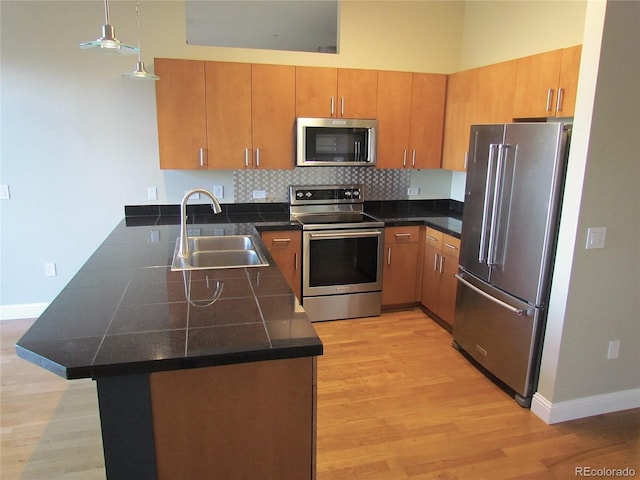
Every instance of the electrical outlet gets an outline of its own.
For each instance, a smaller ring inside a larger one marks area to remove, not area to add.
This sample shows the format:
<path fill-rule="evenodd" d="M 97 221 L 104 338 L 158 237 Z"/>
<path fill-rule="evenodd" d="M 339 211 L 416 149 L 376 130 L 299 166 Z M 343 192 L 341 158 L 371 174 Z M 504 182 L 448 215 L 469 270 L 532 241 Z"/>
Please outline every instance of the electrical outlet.
<path fill-rule="evenodd" d="M 151 230 L 149 239 L 150 243 L 160 243 L 160 231 L 158 230 Z"/>
<path fill-rule="evenodd" d="M 253 198 L 256 199 L 266 199 L 267 195 L 266 194 L 266 190 L 253 190 Z"/>
<path fill-rule="evenodd" d="M 193 193 L 189 198 L 191 200 L 196 200 L 200 199 L 200 193 L 196 192 L 197 193 Z M 189 191 L 185 191 L 185 195 L 187 192 Z"/>
<path fill-rule="evenodd" d="M 10 193 L 9 186 L 4 184 L 2 185 L 0 185 L 0 199 L 4 200 L 6 199 L 10 199 Z"/>
<path fill-rule="evenodd" d="M 213 188 L 213 192 L 212 192 L 216 198 L 221 199 L 224 197 L 224 189 L 222 185 L 214 185 Z"/>
<path fill-rule="evenodd" d="M 411 196 L 419 195 L 420 191 L 419 187 L 409 187 L 407 190 L 408 195 Z"/>
<path fill-rule="evenodd" d="M 619 340 L 611 340 L 609 342 L 607 355 L 607 359 L 617 359 L 619 356 L 620 345 L 621 341 Z"/>
<path fill-rule="evenodd" d="M 606 231 L 607 231 L 606 227 L 590 227 L 587 231 L 587 239 L 585 249 L 599 249 L 605 247 Z"/>
<path fill-rule="evenodd" d="M 49 277 L 53 277 L 57 276 L 56 268 L 56 264 L 53 262 L 48 262 L 44 264 L 45 276 Z"/>
<path fill-rule="evenodd" d="M 148 187 L 147 192 L 148 196 L 148 200 L 152 200 L 150 201 L 156 200 L 158 199 L 157 194 L 157 188 L 155 187 Z"/>

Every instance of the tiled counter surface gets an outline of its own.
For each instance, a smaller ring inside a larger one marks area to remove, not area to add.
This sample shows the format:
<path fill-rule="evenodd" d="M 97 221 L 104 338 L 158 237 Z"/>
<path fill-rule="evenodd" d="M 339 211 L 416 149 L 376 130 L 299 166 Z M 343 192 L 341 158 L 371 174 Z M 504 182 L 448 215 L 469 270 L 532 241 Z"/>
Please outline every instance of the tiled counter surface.
<path fill-rule="evenodd" d="M 179 225 L 158 225 L 147 217 L 149 225 L 127 226 L 127 223 L 146 223 L 140 218 L 133 222 L 122 221 L 16 345 L 18 355 L 67 379 L 143 373 L 265 360 L 322 355 L 322 343 L 271 257 L 270 266 L 219 270 L 194 271 L 190 273 L 172 272 L 170 266 L 179 230 Z M 217 235 L 255 232 L 252 224 L 204 224 L 189 225 L 193 235 Z M 223 292 L 215 303 L 209 304 L 219 285 Z M 186 293 L 190 288 L 191 301 L 187 300 Z"/>

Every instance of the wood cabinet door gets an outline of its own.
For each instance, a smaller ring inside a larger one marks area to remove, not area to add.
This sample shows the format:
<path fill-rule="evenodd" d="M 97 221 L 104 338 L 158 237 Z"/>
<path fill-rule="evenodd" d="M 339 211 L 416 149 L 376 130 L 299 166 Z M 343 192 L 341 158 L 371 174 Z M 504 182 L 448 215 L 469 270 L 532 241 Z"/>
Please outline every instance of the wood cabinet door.
<path fill-rule="evenodd" d="M 254 168 L 267 169 L 294 169 L 294 134 L 295 112 L 295 66 L 279 65 L 252 64 L 252 126 L 253 164 Z"/>
<path fill-rule="evenodd" d="M 156 83 L 156 95 L 160 169 L 195 169 L 206 168 L 206 151 L 207 147 L 205 97 L 205 69 L 203 61 L 155 58 L 155 72 L 161 78 Z"/>
<path fill-rule="evenodd" d="M 556 117 L 570 117 L 574 115 L 575 109 L 577 87 L 580 65 L 582 46 L 579 45 L 574 47 L 566 48 L 562 50 L 562 59 L 558 92 L 559 97 L 556 102 Z"/>
<path fill-rule="evenodd" d="M 378 101 L 377 115 L 378 121 L 377 156 L 377 168 L 403 168 L 407 166 L 409 141 L 409 126 L 411 119 L 411 104 L 412 74 L 407 72 L 378 71 L 378 89 L 377 93 Z"/>
<path fill-rule="evenodd" d="M 447 75 L 433 74 L 413 73 L 412 78 L 411 111 L 410 117 L 408 162 L 412 168 L 422 169 L 427 168 L 440 168 L 442 164 L 442 156 Z"/>
<path fill-rule="evenodd" d="M 560 49 L 518 59 L 513 114 L 513 118 L 536 118 L 554 116 L 555 112 L 555 103 L 559 79 L 562 56 L 562 50 Z"/>
<path fill-rule="evenodd" d="M 350 118 L 377 119 L 377 91 L 378 73 L 376 70 L 356 69 L 348 69 L 340 68 L 337 73 L 338 85 L 336 103 L 336 117 Z"/>
<path fill-rule="evenodd" d="M 491 65 L 477 69 L 477 93 L 474 98 L 472 107 L 473 115 L 472 123 L 506 123 L 512 121 L 516 77 L 518 62 L 516 60 Z"/>
<path fill-rule="evenodd" d="M 472 100 L 477 97 L 478 85 L 478 68 L 449 75 L 448 80 L 444 135 L 443 157 L 442 168 L 449 170 L 465 171 L 466 156 L 468 149 L 470 129 L 474 114 Z"/>
<path fill-rule="evenodd" d="M 448 235 L 444 235 L 441 253 L 442 263 L 440 270 L 440 280 L 439 295 L 437 313 L 442 319 L 451 325 L 454 323 L 457 288 L 457 280 L 454 275 L 458 272 L 460 240 Z"/>
<path fill-rule="evenodd" d="M 337 69 L 328 67 L 311 67 L 295 66 L 296 78 L 295 82 L 296 98 L 296 117 L 317 117 L 321 118 L 334 117 L 337 111 Z"/>
<path fill-rule="evenodd" d="M 302 242 L 301 233 L 298 231 L 269 231 L 267 232 L 262 232 L 261 237 L 265 245 L 276 262 L 279 268 L 287 280 L 290 287 L 299 300 L 301 298 L 301 285 L 302 281 L 301 272 L 301 260 Z"/>
<path fill-rule="evenodd" d="M 245 63 L 213 62 L 205 62 L 206 90 L 206 107 L 208 150 L 208 169 L 241 169 L 250 167 L 249 161 L 252 145 L 251 104 L 251 64 Z"/>
<path fill-rule="evenodd" d="M 382 306 L 408 304 L 416 302 L 416 292 L 418 265 L 421 261 L 419 253 L 419 234 L 420 228 L 416 226 L 390 227 L 385 229 L 385 250 L 383 274 Z"/>
<path fill-rule="evenodd" d="M 440 257 L 440 249 L 428 244 L 425 247 L 422 274 L 422 279 L 421 304 L 433 312 L 438 312 L 438 300 L 440 277 L 439 267 Z"/>

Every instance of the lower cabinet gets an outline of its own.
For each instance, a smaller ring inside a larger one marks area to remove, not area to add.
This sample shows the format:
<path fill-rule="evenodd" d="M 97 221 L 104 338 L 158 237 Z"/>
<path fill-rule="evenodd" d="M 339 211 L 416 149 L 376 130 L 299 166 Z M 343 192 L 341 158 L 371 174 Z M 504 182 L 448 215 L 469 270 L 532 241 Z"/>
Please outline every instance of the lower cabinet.
<path fill-rule="evenodd" d="M 422 283 L 421 304 L 451 327 L 454 323 L 457 282 L 455 277 L 458 267 L 460 240 L 454 237 L 431 228 L 427 227 L 425 234 L 425 246 L 422 270 Z"/>
<path fill-rule="evenodd" d="M 266 231 L 261 233 L 261 237 L 266 247 L 276 262 L 281 271 L 285 277 L 290 287 L 298 299 L 301 299 L 301 259 L 302 241 L 300 231 L 288 230 L 290 231 Z"/>
<path fill-rule="evenodd" d="M 316 435 L 316 357 L 302 357 L 152 373 L 149 380 L 149 391 L 153 421 L 153 432 L 158 480 L 193 479 L 311 479 L 315 477 Z"/>
<path fill-rule="evenodd" d="M 385 236 L 382 299 L 382 306 L 400 305 L 416 303 L 418 299 L 417 290 L 420 251 L 419 244 L 419 226 L 409 226 L 405 227 L 385 227 Z"/>

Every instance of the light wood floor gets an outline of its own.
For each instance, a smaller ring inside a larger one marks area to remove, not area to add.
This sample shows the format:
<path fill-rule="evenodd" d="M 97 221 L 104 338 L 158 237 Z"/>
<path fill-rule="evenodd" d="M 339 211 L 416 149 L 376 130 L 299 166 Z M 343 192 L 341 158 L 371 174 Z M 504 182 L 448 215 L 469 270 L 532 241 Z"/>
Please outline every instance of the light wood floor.
<path fill-rule="evenodd" d="M 475 369 L 451 347 L 451 336 L 418 310 L 389 313 L 377 318 L 314 324 L 325 345 L 325 355 L 318 360 L 318 480 L 439 479 L 483 480 L 488 479 L 576 479 L 575 467 L 604 468 L 633 468 L 640 478 L 640 410 L 631 410 L 549 426 L 514 401 Z M 1 347 L 1 452 L 0 476 L 3 480 L 24 479 L 105 479 L 95 386 L 91 380 L 66 381 L 15 356 L 14 343 L 28 327 L 30 320 L 0 321 Z"/>

